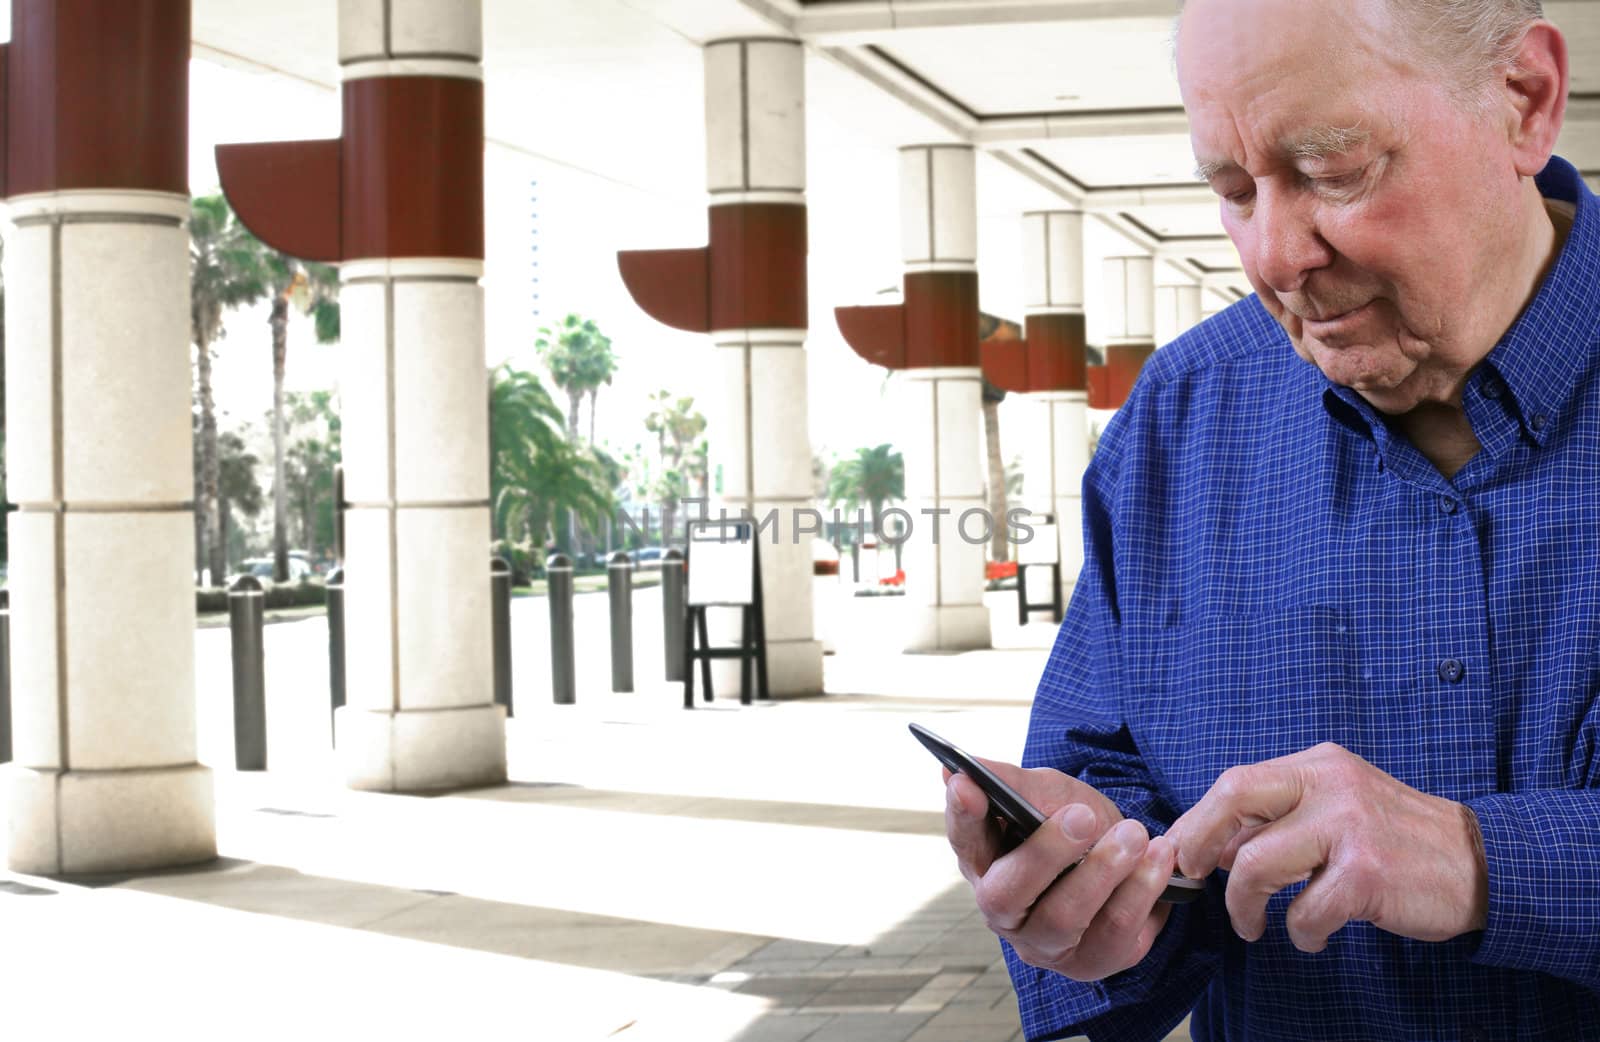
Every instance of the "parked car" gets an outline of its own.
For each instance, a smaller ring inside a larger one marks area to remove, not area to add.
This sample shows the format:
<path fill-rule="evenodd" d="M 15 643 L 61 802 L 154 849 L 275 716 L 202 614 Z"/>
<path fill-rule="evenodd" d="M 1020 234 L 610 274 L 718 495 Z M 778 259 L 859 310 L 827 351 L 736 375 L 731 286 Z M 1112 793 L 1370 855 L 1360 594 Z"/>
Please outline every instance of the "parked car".
<path fill-rule="evenodd" d="M 274 580 L 275 560 L 271 557 L 245 559 L 242 563 L 239 574 L 251 575 L 269 586 Z M 290 583 L 299 583 L 311 578 L 315 574 L 308 557 L 304 554 L 290 553 L 288 560 Z"/>
<path fill-rule="evenodd" d="M 674 550 L 682 557 L 686 548 L 680 545 L 665 547 L 659 546 L 643 548 L 630 552 L 635 568 L 643 570 L 659 570 L 667 550 Z"/>

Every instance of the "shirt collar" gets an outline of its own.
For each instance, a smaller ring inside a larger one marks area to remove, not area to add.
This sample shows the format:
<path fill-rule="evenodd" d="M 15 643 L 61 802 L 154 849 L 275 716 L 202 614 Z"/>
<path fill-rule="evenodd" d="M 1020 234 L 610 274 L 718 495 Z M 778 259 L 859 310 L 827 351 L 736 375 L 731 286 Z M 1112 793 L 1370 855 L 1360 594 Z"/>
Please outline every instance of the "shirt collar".
<path fill-rule="evenodd" d="M 1600 294 L 1594 289 L 1600 281 L 1600 202 L 1570 162 L 1554 156 L 1535 181 L 1543 197 L 1571 202 L 1576 208 L 1573 225 L 1555 263 L 1534 297 L 1469 379 L 1467 393 L 1489 398 L 1508 397 L 1527 437 L 1543 446 L 1588 363 L 1600 318 Z M 1387 426 L 1359 393 L 1325 380 L 1324 403 L 1334 420 L 1358 430 L 1360 423 L 1382 446 L 1387 440 Z"/>

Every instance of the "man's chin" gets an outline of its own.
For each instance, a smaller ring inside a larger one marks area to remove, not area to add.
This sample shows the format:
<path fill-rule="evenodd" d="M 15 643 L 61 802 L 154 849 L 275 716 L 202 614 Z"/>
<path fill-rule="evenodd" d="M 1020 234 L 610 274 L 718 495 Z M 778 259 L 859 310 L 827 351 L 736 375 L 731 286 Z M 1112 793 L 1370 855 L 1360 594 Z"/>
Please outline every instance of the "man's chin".
<path fill-rule="evenodd" d="M 1416 365 L 1408 359 L 1395 359 L 1391 352 L 1382 352 L 1369 347 L 1352 347 L 1333 349 L 1317 346 L 1310 349 L 1311 362 L 1332 382 L 1355 390 L 1376 407 L 1385 411 L 1404 411 L 1412 406 L 1406 402 L 1410 396 L 1406 385 L 1408 378 L 1416 372 Z"/>

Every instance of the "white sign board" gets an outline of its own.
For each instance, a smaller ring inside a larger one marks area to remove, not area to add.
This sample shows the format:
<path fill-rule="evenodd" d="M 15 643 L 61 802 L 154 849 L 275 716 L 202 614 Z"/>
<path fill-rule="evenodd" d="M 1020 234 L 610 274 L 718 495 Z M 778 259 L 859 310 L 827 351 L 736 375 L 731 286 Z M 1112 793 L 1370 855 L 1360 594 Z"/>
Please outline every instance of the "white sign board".
<path fill-rule="evenodd" d="M 748 605 L 753 603 L 755 556 L 751 521 L 693 521 L 688 524 L 688 603 L 693 606 L 724 605 Z"/>
<path fill-rule="evenodd" d="M 1054 572 L 1046 568 L 1025 568 L 1021 572 L 1027 604 L 1050 606 L 1053 602 L 1055 592 L 1052 587 L 1054 583 Z"/>
<path fill-rule="evenodd" d="M 1017 541 L 1016 546 L 1016 559 L 1019 566 L 1034 565 L 1051 565 L 1059 563 L 1059 537 L 1053 514 L 1033 514 L 1019 520 L 1032 528 L 1032 537 L 1026 542 Z"/>

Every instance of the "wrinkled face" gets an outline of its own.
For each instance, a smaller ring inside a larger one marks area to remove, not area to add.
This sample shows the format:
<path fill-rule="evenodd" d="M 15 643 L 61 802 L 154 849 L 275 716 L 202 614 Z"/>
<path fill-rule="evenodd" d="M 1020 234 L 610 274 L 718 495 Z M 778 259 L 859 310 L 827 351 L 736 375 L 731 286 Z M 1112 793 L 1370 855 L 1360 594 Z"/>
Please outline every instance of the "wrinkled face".
<path fill-rule="evenodd" d="M 1423 64 L 1381 0 L 1189 0 L 1178 40 L 1178 72 L 1198 164 L 1220 199 L 1222 219 L 1261 301 L 1286 329 L 1298 354 L 1387 413 L 1403 413 L 1422 401 L 1447 401 L 1504 329 L 1505 257 L 1519 239 L 1522 187 L 1511 157 L 1506 121 L 1469 112 L 1436 71 Z"/>

